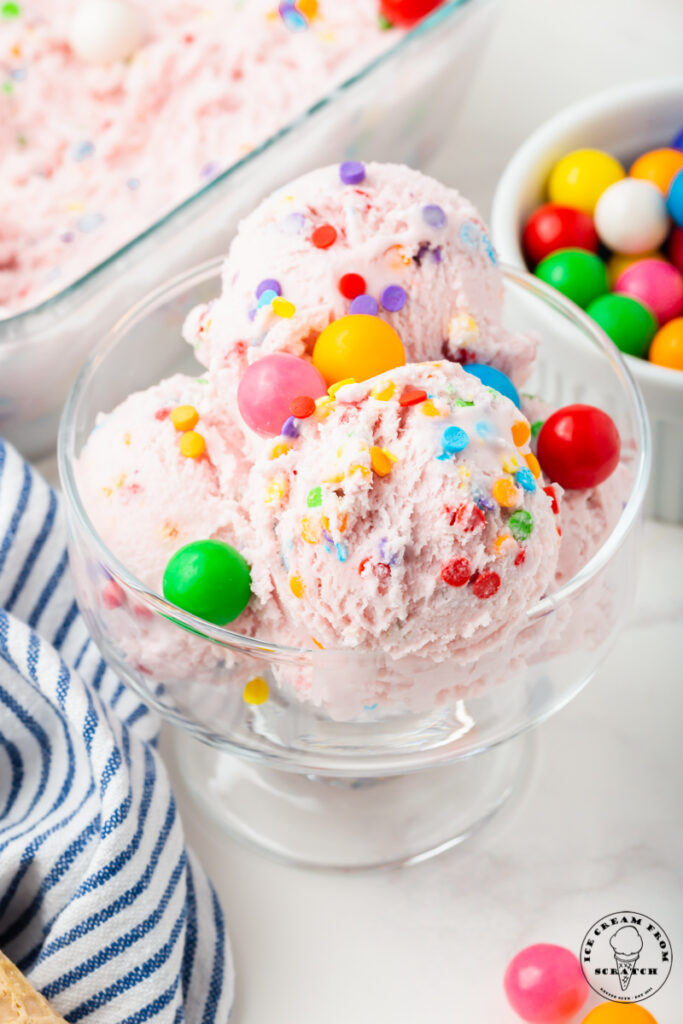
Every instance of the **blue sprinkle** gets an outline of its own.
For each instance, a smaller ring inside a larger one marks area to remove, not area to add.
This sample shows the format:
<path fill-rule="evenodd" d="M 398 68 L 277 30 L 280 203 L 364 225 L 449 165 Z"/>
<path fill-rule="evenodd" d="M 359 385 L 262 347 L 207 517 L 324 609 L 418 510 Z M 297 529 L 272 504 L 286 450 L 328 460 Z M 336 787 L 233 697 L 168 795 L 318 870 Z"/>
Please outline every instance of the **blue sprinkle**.
<path fill-rule="evenodd" d="M 299 437 L 299 431 L 297 428 L 296 421 L 293 416 L 289 416 L 285 421 L 280 432 L 282 436 L 290 438 L 295 438 Z"/>
<path fill-rule="evenodd" d="M 332 545 L 330 542 L 326 542 L 324 546 L 325 546 L 325 550 L 329 553 L 330 553 L 334 550 Z"/>
<path fill-rule="evenodd" d="M 126 185 L 130 190 L 135 191 L 139 188 L 140 184 L 140 179 L 135 177 L 127 179 Z"/>
<path fill-rule="evenodd" d="M 285 25 L 292 31 L 302 31 L 308 29 L 308 23 L 306 18 L 298 11 L 293 7 L 286 6 L 281 4 L 280 14 Z"/>
<path fill-rule="evenodd" d="M 523 467 L 518 469 L 515 475 L 516 482 L 525 490 L 531 492 L 536 491 L 536 483 L 532 472 L 527 467 Z"/>
<path fill-rule="evenodd" d="M 377 702 L 371 705 L 364 705 L 364 710 L 365 710 L 369 711 L 374 710 L 378 707 L 378 703 Z"/>
<path fill-rule="evenodd" d="M 10 71 L 10 77 L 13 81 L 17 81 L 19 82 L 25 80 L 27 73 L 27 68 L 23 67 L 19 67 Z"/>
<path fill-rule="evenodd" d="M 337 542 L 335 545 L 336 552 L 340 562 L 344 562 L 347 560 L 348 554 L 346 546 L 341 542 Z"/>
<path fill-rule="evenodd" d="M 274 299 L 278 297 L 278 293 L 273 289 L 267 289 L 262 292 L 258 299 L 257 306 L 260 308 L 271 304 Z"/>
<path fill-rule="evenodd" d="M 468 221 L 461 226 L 460 233 L 460 239 L 463 244 L 470 249 L 474 249 L 478 248 L 481 235 L 479 227 L 473 222 Z"/>
<path fill-rule="evenodd" d="M 475 428 L 478 436 L 485 440 L 492 440 L 498 436 L 496 428 L 490 421 L 481 420 L 476 423 Z"/>
<path fill-rule="evenodd" d="M 488 235 L 484 235 L 482 239 L 482 243 L 491 263 L 494 265 L 497 265 L 498 260 L 494 249 Z"/>
<path fill-rule="evenodd" d="M 447 427 L 443 432 L 441 441 L 444 453 L 451 455 L 461 451 L 469 445 L 469 437 L 465 430 L 457 426 L 452 425 Z"/>
<path fill-rule="evenodd" d="M 91 156 L 94 152 L 94 146 L 92 142 L 86 140 L 75 143 L 71 148 L 71 156 L 75 162 L 81 162 Z"/>
<path fill-rule="evenodd" d="M 87 214 L 79 219 L 77 223 L 78 229 L 83 232 L 89 233 L 97 229 L 102 224 L 104 219 L 102 215 L 98 214 Z"/>

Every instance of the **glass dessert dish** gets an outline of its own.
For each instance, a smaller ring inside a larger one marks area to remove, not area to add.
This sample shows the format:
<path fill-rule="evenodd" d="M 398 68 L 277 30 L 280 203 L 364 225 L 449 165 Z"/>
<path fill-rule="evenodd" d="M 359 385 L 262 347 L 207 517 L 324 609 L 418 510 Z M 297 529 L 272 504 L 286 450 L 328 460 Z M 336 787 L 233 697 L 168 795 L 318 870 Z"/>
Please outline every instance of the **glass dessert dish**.
<path fill-rule="evenodd" d="M 148 227 L 72 283 L 30 309 L 0 319 L 0 433 L 32 459 L 53 448 L 60 412 L 80 365 L 91 350 L 103 322 L 111 322 L 164 281 L 193 264 L 224 252 L 238 221 L 264 195 L 305 170 L 330 162 L 373 155 L 374 159 L 423 165 L 438 149 L 445 136 L 443 126 L 451 121 L 482 50 L 497 7 L 497 0 L 448 0 L 380 55 L 339 86 L 322 95 L 310 108 Z"/>
<path fill-rule="evenodd" d="M 79 374 L 64 411 L 59 438 L 59 465 L 68 511 L 70 562 L 79 603 L 98 646 L 115 672 L 176 729 L 177 754 L 187 786 L 217 822 L 236 837 L 276 857 L 307 866 L 350 869 L 396 865 L 418 861 L 455 845 L 494 813 L 512 792 L 525 770 L 527 745 L 522 735 L 562 707 L 587 684 L 606 655 L 630 607 L 635 585 L 640 521 L 650 459 L 649 429 L 642 400 L 620 355 L 594 323 L 557 293 L 523 272 L 504 268 L 505 326 L 513 330 L 536 330 L 541 338 L 539 359 L 526 391 L 539 394 L 554 405 L 577 401 L 594 403 L 608 410 L 619 428 L 632 475 L 619 520 L 599 550 L 577 574 L 528 610 L 520 631 L 469 664 L 409 657 L 396 660 L 380 651 L 301 649 L 278 645 L 277 637 L 249 638 L 183 612 L 143 585 L 106 547 L 84 510 L 73 467 L 101 411 L 109 411 L 130 394 L 176 372 L 196 373 L 201 369 L 180 333 L 187 311 L 218 293 L 221 263 L 216 259 L 195 268 L 151 294 L 121 319 L 98 345 Z"/>

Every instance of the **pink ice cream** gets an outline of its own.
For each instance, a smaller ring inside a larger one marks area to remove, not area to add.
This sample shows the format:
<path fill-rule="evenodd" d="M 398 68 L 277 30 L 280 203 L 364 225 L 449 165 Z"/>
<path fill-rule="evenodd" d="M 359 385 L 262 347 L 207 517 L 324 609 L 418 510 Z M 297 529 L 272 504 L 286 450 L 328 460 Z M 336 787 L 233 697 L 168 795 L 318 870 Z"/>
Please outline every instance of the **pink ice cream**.
<path fill-rule="evenodd" d="M 68 285 L 241 158 L 401 38 L 401 30 L 380 28 L 376 0 L 320 0 L 295 24 L 279 15 L 275 0 L 181 0 L 129 1 L 144 17 L 144 43 L 131 58 L 101 65 L 84 63 L 68 45 L 70 26 L 80 0 L 21 0 L 15 16 L 0 17 L 0 157 L 2 168 L 0 199 L 0 304 L 6 315 L 28 309 Z"/>
<path fill-rule="evenodd" d="M 277 350 L 309 358 L 318 335 L 331 321 L 351 312 L 376 312 L 396 329 L 404 344 L 407 363 L 436 359 L 494 364 L 519 384 L 528 376 L 537 345 L 532 337 L 507 331 L 502 325 L 503 282 L 484 223 L 475 208 L 457 192 L 406 166 L 370 163 L 350 174 L 344 165 L 326 167 L 303 176 L 269 196 L 241 224 L 224 265 L 222 295 L 210 305 L 196 308 L 186 322 L 184 334 L 200 360 L 214 371 L 224 371 L 227 379 L 239 377 L 250 362 Z M 288 302 L 285 316 L 259 297 L 267 285 Z"/>
<path fill-rule="evenodd" d="M 527 425 L 514 404 L 450 362 L 410 365 L 338 390 L 335 401 L 299 424 L 300 435 L 284 453 L 281 444 L 254 467 L 248 492 L 253 524 L 272 574 L 272 585 L 300 644 L 384 651 L 395 657 L 415 654 L 437 661 L 471 662 L 518 632 L 528 609 L 545 593 L 553 578 L 558 557 L 559 539 L 549 497 L 530 480 L 526 489 L 516 482 L 516 470 L 526 466 L 527 444 L 513 441 L 512 425 Z M 401 405 L 407 391 L 418 391 L 416 404 Z"/>

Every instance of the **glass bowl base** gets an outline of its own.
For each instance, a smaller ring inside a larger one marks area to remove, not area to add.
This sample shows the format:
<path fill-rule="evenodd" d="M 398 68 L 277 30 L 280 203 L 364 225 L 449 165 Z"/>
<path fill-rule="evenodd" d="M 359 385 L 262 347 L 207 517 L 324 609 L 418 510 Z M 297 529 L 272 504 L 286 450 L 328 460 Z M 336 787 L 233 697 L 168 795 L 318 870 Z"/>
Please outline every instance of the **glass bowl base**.
<path fill-rule="evenodd" d="M 518 787 L 528 771 L 532 743 L 528 734 L 454 763 L 409 774 L 358 779 L 296 774 L 245 760 L 199 742 L 179 729 L 174 736 L 175 756 L 186 788 L 210 819 L 233 838 L 259 852 L 289 864 L 310 869 L 352 871 L 399 867 L 419 863 L 460 844 L 497 812 Z"/>

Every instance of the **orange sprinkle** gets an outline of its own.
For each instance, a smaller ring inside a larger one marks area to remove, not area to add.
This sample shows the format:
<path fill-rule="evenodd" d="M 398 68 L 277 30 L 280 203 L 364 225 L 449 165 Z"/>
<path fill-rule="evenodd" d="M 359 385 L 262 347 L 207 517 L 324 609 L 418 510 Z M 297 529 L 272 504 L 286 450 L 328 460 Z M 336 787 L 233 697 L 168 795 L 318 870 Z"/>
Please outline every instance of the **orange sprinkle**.
<path fill-rule="evenodd" d="M 518 500 L 518 490 L 512 481 L 507 478 L 500 478 L 494 482 L 492 489 L 492 493 L 495 500 L 503 507 L 512 507 L 516 505 Z"/>
<path fill-rule="evenodd" d="M 513 441 L 517 447 L 521 447 L 529 440 L 531 431 L 528 423 L 524 420 L 519 420 L 513 424 L 511 429 Z"/>
<path fill-rule="evenodd" d="M 294 596 L 299 599 L 303 598 L 305 591 L 305 585 L 300 576 L 291 576 L 289 582 L 290 589 Z"/>
<path fill-rule="evenodd" d="M 385 452 L 380 448 L 373 445 L 370 449 L 371 463 L 373 471 L 380 477 L 386 476 L 391 472 L 392 466 L 392 461 L 387 456 Z"/>
<path fill-rule="evenodd" d="M 532 453 L 526 453 L 524 457 L 528 467 L 537 480 L 541 474 L 541 470 L 539 462 L 536 456 Z"/>
<path fill-rule="evenodd" d="M 318 11 L 318 0 L 299 0 L 297 5 L 300 12 L 310 20 L 314 18 Z"/>
<path fill-rule="evenodd" d="M 192 430 L 182 434 L 179 443 L 180 452 L 184 457 L 195 459 L 201 457 L 204 453 L 206 449 L 206 443 L 204 437 L 200 434 Z"/>
<path fill-rule="evenodd" d="M 314 645 L 318 648 L 322 650 L 325 650 L 324 645 L 321 644 L 315 637 L 311 637 L 311 639 Z"/>
<path fill-rule="evenodd" d="M 190 405 L 182 405 L 173 409 L 170 414 L 171 421 L 176 429 L 182 432 L 191 431 L 197 423 L 199 418 L 198 412 L 194 406 Z"/>

